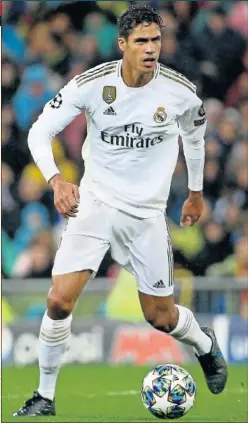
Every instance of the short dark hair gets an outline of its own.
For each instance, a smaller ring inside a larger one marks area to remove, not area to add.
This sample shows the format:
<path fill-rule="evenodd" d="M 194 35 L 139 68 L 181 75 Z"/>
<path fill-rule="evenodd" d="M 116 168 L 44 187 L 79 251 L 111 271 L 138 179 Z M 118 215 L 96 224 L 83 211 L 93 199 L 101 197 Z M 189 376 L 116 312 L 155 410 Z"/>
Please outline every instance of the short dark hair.
<path fill-rule="evenodd" d="M 147 24 L 156 23 L 159 27 L 161 31 L 162 27 L 163 21 L 162 19 L 156 10 L 148 5 L 136 4 L 138 5 L 133 5 L 129 6 L 127 10 L 118 18 L 118 22 L 119 36 L 124 38 L 128 38 L 133 29 L 138 25 L 144 23 L 149 23 Z"/>

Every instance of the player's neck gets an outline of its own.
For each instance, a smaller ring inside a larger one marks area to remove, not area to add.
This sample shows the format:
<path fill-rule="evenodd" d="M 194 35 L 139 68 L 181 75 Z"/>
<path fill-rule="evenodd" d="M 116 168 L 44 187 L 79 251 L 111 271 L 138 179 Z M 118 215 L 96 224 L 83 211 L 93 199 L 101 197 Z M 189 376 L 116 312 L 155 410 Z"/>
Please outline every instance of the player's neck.
<path fill-rule="evenodd" d="M 132 87 L 136 88 L 141 87 L 149 83 L 153 78 L 153 72 L 149 73 L 139 73 L 137 70 L 133 69 L 127 61 L 123 60 L 122 64 L 121 75 L 122 73 L 122 78 L 124 82 L 128 87 Z"/>

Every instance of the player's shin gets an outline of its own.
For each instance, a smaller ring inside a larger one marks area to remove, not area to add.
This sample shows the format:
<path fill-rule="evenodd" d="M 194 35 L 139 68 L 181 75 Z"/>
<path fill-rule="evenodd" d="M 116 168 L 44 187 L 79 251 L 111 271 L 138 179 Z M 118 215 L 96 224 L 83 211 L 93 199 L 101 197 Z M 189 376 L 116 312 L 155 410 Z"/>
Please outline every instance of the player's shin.
<path fill-rule="evenodd" d="M 63 355 L 66 349 L 67 342 L 71 332 L 71 325 L 72 317 L 70 314 L 66 319 L 60 320 L 53 320 L 48 316 L 46 311 L 43 318 L 40 330 L 39 341 L 39 358 L 40 378 L 38 391 L 42 397 L 53 400 L 55 391 L 57 377 L 58 375 Z"/>
<path fill-rule="evenodd" d="M 211 338 L 204 333 L 201 329 L 193 314 L 191 310 L 179 305 L 175 305 L 178 309 L 179 315 L 177 325 L 169 334 L 179 341 L 189 345 L 193 346 L 195 351 L 197 355 L 201 355 L 209 353 L 211 349 L 212 343 Z"/>

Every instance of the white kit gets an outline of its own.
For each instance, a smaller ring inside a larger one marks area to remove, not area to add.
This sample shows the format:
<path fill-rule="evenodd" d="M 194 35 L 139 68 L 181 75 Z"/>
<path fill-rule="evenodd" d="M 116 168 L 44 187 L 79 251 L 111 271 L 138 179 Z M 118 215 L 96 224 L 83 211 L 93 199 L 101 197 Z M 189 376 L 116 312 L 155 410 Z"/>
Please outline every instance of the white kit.
<path fill-rule="evenodd" d="M 172 261 L 170 243 L 164 216 L 172 178 L 178 155 L 178 136 L 182 137 L 189 178 L 188 185 L 191 190 L 199 192 L 202 188 L 204 157 L 204 137 L 206 126 L 206 119 L 203 105 L 195 92 L 195 86 L 182 75 L 162 65 L 158 64 L 152 80 L 145 86 L 136 88 L 126 86 L 121 75 L 122 60 L 103 64 L 75 77 L 46 105 L 42 114 L 30 130 L 28 143 L 35 161 L 47 180 L 59 172 L 52 156 L 51 141 L 54 136 L 61 131 L 79 114 L 85 109 L 88 125 L 88 134 L 82 150 L 82 155 L 85 162 L 85 173 L 80 185 L 80 203 L 79 212 L 76 218 L 70 218 L 55 260 L 54 274 L 67 273 L 77 270 L 90 269 L 96 271 L 106 251 L 110 247 L 114 258 L 134 273 L 141 291 L 155 295 L 169 295 L 173 292 L 170 284 Z M 139 250 L 140 258 L 130 248 L 136 244 Z M 142 273 L 141 266 L 148 266 L 148 270 Z"/>

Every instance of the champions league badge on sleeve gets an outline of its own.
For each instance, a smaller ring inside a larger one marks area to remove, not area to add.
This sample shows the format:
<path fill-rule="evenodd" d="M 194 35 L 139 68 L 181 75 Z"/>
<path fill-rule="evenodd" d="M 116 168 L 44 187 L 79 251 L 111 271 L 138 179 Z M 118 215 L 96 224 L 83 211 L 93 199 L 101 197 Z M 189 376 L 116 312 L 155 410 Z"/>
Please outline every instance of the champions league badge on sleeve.
<path fill-rule="evenodd" d="M 61 107 L 63 101 L 62 100 L 62 95 L 63 94 L 59 93 L 49 102 L 51 103 L 49 103 L 52 108 L 57 109 Z"/>
<path fill-rule="evenodd" d="M 205 116 L 205 109 L 203 104 L 202 104 L 198 111 L 198 115 L 201 117 Z"/>
<path fill-rule="evenodd" d="M 153 117 L 155 122 L 158 123 L 162 123 L 166 120 L 167 116 L 167 113 L 166 115 L 164 107 L 158 107 L 156 112 L 155 113 Z"/>

